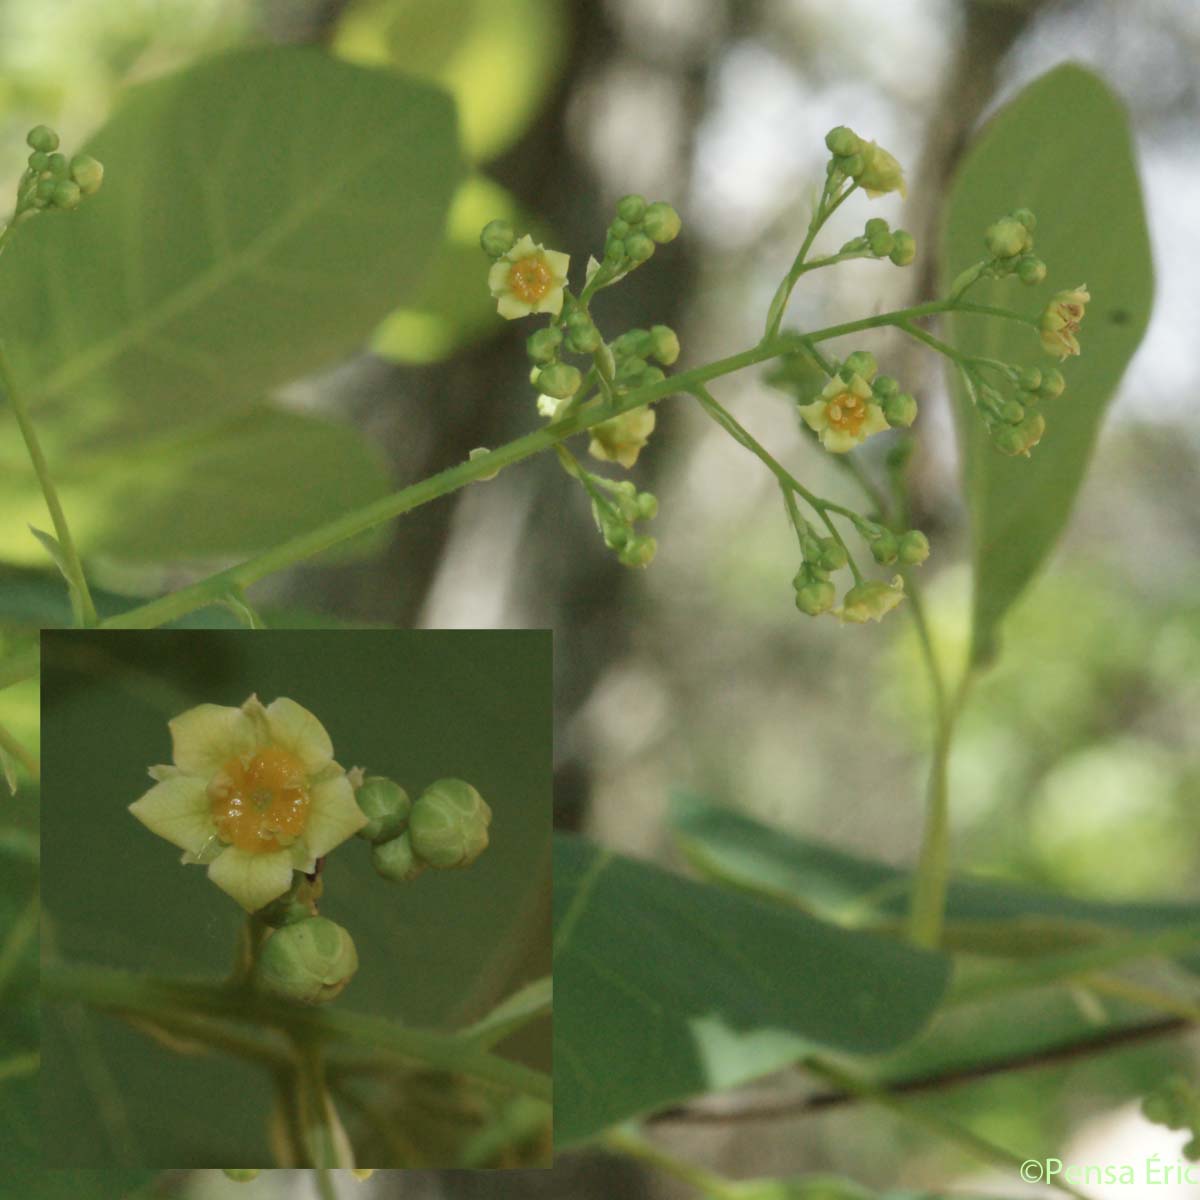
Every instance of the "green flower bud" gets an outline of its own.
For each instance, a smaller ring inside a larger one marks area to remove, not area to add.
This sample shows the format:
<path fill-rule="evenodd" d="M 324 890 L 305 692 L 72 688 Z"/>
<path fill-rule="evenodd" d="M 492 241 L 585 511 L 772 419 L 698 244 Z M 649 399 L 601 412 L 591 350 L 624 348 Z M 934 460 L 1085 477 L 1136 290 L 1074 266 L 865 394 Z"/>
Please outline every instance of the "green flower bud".
<path fill-rule="evenodd" d="M 69 167 L 71 178 L 79 187 L 84 196 L 94 195 L 100 188 L 103 180 L 104 170 L 103 165 L 96 159 L 88 155 L 76 155 L 71 159 Z"/>
<path fill-rule="evenodd" d="M 646 234 L 656 243 L 665 244 L 675 239 L 680 232 L 682 223 L 678 214 L 672 206 L 659 200 L 646 208 L 643 218 L 643 226 Z"/>
<path fill-rule="evenodd" d="M 39 180 L 35 188 L 35 198 L 44 202 L 49 203 L 53 199 L 58 183 L 54 178 L 48 176 Z"/>
<path fill-rule="evenodd" d="M 1034 231 L 1037 223 L 1036 218 L 1033 212 L 1026 208 L 1019 208 L 1011 214 L 1012 218 L 1016 220 L 1021 224 L 1030 232 Z"/>
<path fill-rule="evenodd" d="M 813 563 L 820 569 L 826 571 L 833 571 L 846 567 L 848 560 L 847 551 L 843 545 L 832 537 L 824 537 L 816 539 L 815 553 L 812 559 Z"/>
<path fill-rule="evenodd" d="M 612 344 L 613 353 L 619 359 L 635 356 L 644 359 L 652 353 L 654 346 L 654 337 L 650 331 L 635 328 L 627 331 L 616 338 Z"/>
<path fill-rule="evenodd" d="M 1055 399 L 1062 394 L 1065 389 L 1065 380 L 1061 372 L 1056 368 L 1048 368 L 1043 373 L 1041 382 L 1038 388 L 1039 394 L 1046 399 Z"/>
<path fill-rule="evenodd" d="M 1029 285 L 1035 285 L 1040 283 L 1045 279 L 1047 271 L 1046 265 L 1042 260 L 1030 255 L 1023 255 L 1017 263 L 1017 274 L 1022 283 Z"/>
<path fill-rule="evenodd" d="M 862 142 L 858 135 L 851 129 L 845 126 L 839 126 L 830 130 L 825 137 L 825 144 L 832 154 L 841 157 L 857 154 L 861 148 Z"/>
<path fill-rule="evenodd" d="M 26 142 L 35 151 L 49 152 L 57 149 L 59 145 L 59 136 L 54 130 L 45 125 L 37 125 L 28 132 Z"/>
<path fill-rule="evenodd" d="M 604 259 L 609 262 L 614 263 L 618 262 L 626 256 L 626 248 L 623 241 L 610 235 L 606 240 L 604 252 Z"/>
<path fill-rule="evenodd" d="M 985 230 L 984 240 L 990 254 L 996 258 L 1009 258 L 1019 254 L 1029 246 L 1029 231 L 1018 221 L 1012 218 L 1002 218 Z"/>
<path fill-rule="evenodd" d="M 617 212 L 620 218 L 628 223 L 635 224 L 642 220 L 647 208 L 647 203 L 642 195 L 630 194 L 620 199 L 617 204 Z"/>
<path fill-rule="evenodd" d="M 896 535 L 889 530 L 884 529 L 869 542 L 871 552 L 876 562 L 887 565 L 897 560 L 899 543 Z"/>
<path fill-rule="evenodd" d="M 82 198 L 82 193 L 79 185 L 70 180 L 62 180 L 55 185 L 53 196 L 53 203 L 55 207 L 66 210 L 71 210 L 78 207 Z"/>
<path fill-rule="evenodd" d="M 644 233 L 632 233 L 625 240 L 625 253 L 636 263 L 646 262 L 653 254 L 655 249 L 654 241 Z"/>
<path fill-rule="evenodd" d="M 817 616 L 829 610 L 836 600 L 836 592 L 833 584 L 827 580 L 811 580 L 796 588 L 795 603 L 798 610 L 810 616 Z"/>
<path fill-rule="evenodd" d="M 905 230 L 896 230 L 894 234 L 894 244 L 889 256 L 893 264 L 899 266 L 907 266 L 914 261 L 916 254 L 916 247 L 915 238 Z"/>
<path fill-rule="evenodd" d="M 616 373 L 616 379 L 622 383 L 636 384 L 640 382 L 648 367 L 646 361 L 638 356 L 634 355 L 626 358 L 620 363 Z"/>
<path fill-rule="evenodd" d="M 640 381 L 640 386 L 647 386 L 661 381 L 666 378 L 665 373 L 658 367 L 650 365 L 643 370 Z"/>
<path fill-rule="evenodd" d="M 590 354 L 599 349 L 602 343 L 602 335 L 596 326 L 589 321 L 583 324 L 569 325 L 566 340 L 567 345 L 570 350 L 577 353 Z"/>
<path fill-rule="evenodd" d="M 475 861 L 487 846 L 489 839 L 488 829 L 492 815 L 490 808 L 471 784 L 455 779 L 444 779 L 435 782 L 422 793 L 413 806 L 409 830 L 413 850 L 418 858 L 434 867 L 441 869 L 466 866 Z"/>
<path fill-rule="evenodd" d="M 516 242 L 516 233 L 510 222 L 497 219 L 486 224 L 480 234 L 480 245 L 484 252 L 493 259 L 499 259 L 509 251 Z"/>
<path fill-rule="evenodd" d="M 631 233 L 631 227 L 629 223 L 619 218 L 611 223 L 608 229 L 608 234 L 615 238 L 624 239 Z"/>
<path fill-rule="evenodd" d="M 867 222 L 866 236 L 871 252 L 878 257 L 886 257 L 892 253 L 895 243 L 894 235 L 888 227 L 886 222 L 879 219 L 874 219 Z M 876 228 L 872 230 L 871 226 L 877 222 Z"/>
<path fill-rule="evenodd" d="M 377 844 L 372 849 L 371 859 L 374 869 L 384 878 L 394 882 L 405 882 L 414 879 L 424 871 L 426 864 L 418 860 L 414 852 L 410 835 L 406 832 L 395 837 Z"/>
<path fill-rule="evenodd" d="M 261 1173 L 258 1169 L 223 1169 L 224 1174 L 231 1180 L 241 1182 L 252 1181 Z"/>
<path fill-rule="evenodd" d="M 853 375 L 857 374 L 865 381 L 869 383 L 875 378 L 878 370 L 877 362 L 873 354 L 868 351 L 857 351 L 850 354 L 843 362 L 840 373 L 843 379 L 849 382 Z"/>
<path fill-rule="evenodd" d="M 562 331 L 554 326 L 535 331 L 527 338 L 526 345 L 527 356 L 534 362 L 545 364 L 554 361 L 563 339 Z"/>
<path fill-rule="evenodd" d="M 680 353 L 680 344 L 677 336 L 672 329 L 664 325 L 654 325 L 650 331 L 652 342 L 651 355 L 660 363 L 664 365 L 670 365 L 677 361 Z"/>
<path fill-rule="evenodd" d="M 68 161 L 64 155 L 60 153 L 54 153 L 49 155 L 47 163 L 47 169 L 55 175 L 65 179 L 68 171 Z"/>
<path fill-rule="evenodd" d="M 882 234 L 891 233 L 889 224 L 886 219 L 875 217 L 867 220 L 864 229 L 865 236 L 869 240 Z"/>
<path fill-rule="evenodd" d="M 863 174 L 866 168 L 866 160 L 863 154 L 855 153 L 849 156 L 837 160 L 838 167 L 848 176 L 856 179 Z"/>
<path fill-rule="evenodd" d="M 1025 416 L 1025 408 L 1020 402 L 1014 399 L 1010 399 L 1003 402 L 1000 406 L 997 414 L 999 419 L 1009 424 L 1016 425 L 1021 423 Z"/>
<path fill-rule="evenodd" d="M 28 163 L 30 170 L 36 173 L 47 169 L 49 158 L 47 153 L 40 151 L 35 151 L 28 157 Z"/>
<path fill-rule="evenodd" d="M 900 536 L 897 550 L 899 561 L 906 565 L 918 565 L 924 562 L 929 557 L 930 545 L 926 536 L 921 530 L 909 530 Z"/>
<path fill-rule="evenodd" d="M 368 817 L 368 821 L 356 835 L 374 844 L 393 838 L 402 832 L 406 826 L 412 807 L 412 803 L 405 789 L 391 780 L 383 777 L 371 776 L 365 779 L 354 796 L 359 808 Z"/>
<path fill-rule="evenodd" d="M 910 427 L 914 422 L 918 414 L 918 406 L 914 397 L 908 393 L 897 393 L 883 397 L 880 403 L 885 418 L 891 427 Z"/>
<path fill-rule="evenodd" d="M 540 391 L 556 399 L 568 399 L 578 391 L 582 383 L 582 375 L 576 367 L 562 363 L 553 363 L 539 370 L 537 377 L 537 385 Z"/>
<path fill-rule="evenodd" d="M 1020 369 L 1018 376 L 1019 387 L 1027 391 L 1037 391 L 1042 384 L 1043 374 L 1040 368 L 1034 366 Z"/>
<path fill-rule="evenodd" d="M 328 1002 L 341 992 L 357 970 L 358 959 L 353 940 L 344 928 L 323 917 L 310 917 L 272 932 L 263 946 L 255 968 L 255 981 L 261 990 L 271 995 L 300 1004 L 311 1005 Z"/>
<path fill-rule="evenodd" d="M 636 500 L 636 518 L 643 520 L 653 519 L 657 515 L 659 505 L 656 497 L 650 493 L 640 493 Z"/>
<path fill-rule="evenodd" d="M 877 400 L 881 401 L 887 397 L 896 395 L 900 389 L 898 381 L 893 377 L 882 375 L 872 381 L 872 389 Z"/>
<path fill-rule="evenodd" d="M 630 539 L 618 554 L 619 561 L 624 565 L 630 567 L 646 567 L 652 561 L 657 549 L 657 541 L 652 537 L 635 536 Z"/>

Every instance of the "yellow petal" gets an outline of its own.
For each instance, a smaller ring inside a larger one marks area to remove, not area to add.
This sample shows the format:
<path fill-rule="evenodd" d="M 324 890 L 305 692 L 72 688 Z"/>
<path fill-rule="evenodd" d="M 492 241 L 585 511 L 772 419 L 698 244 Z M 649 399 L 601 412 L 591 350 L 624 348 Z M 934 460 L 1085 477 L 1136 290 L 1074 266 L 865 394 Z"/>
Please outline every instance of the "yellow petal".
<path fill-rule="evenodd" d="M 825 448 L 832 453 L 845 453 L 855 448 L 861 440 L 848 432 L 828 427 L 821 433 L 821 440 Z"/>
<path fill-rule="evenodd" d="M 216 836 L 205 779 L 179 774 L 162 780 L 129 807 L 129 811 L 151 831 L 193 855 L 199 855 Z"/>
<path fill-rule="evenodd" d="M 820 399 L 806 405 L 799 406 L 798 410 L 805 423 L 814 431 L 820 433 L 828 429 L 827 403 Z"/>
<path fill-rule="evenodd" d="M 534 243 L 530 234 L 525 234 L 510 249 L 506 256 L 510 263 L 533 255 L 539 251 L 540 247 Z"/>
<path fill-rule="evenodd" d="M 559 286 L 551 289 L 532 307 L 532 311 L 539 313 L 552 314 L 557 314 L 561 311 L 564 293 L 563 288 Z"/>
<path fill-rule="evenodd" d="M 304 839 L 308 849 L 314 857 L 323 857 L 335 847 L 352 836 L 367 823 L 367 818 L 355 801 L 353 789 L 347 777 L 343 774 L 311 786 L 309 791 L 311 803 Z"/>
<path fill-rule="evenodd" d="M 249 913 L 260 909 L 287 891 L 291 884 L 293 867 L 291 853 L 286 850 L 269 853 L 249 853 L 230 845 L 208 866 L 208 875 L 211 881 L 233 898 Z"/>
<path fill-rule="evenodd" d="M 488 275 L 488 285 L 493 297 L 500 297 L 507 289 L 508 280 L 511 267 L 511 263 L 505 259 L 500 259 L 491 266 Z"/>
<path fill-rule="evenodd" d="M 871 402 L 867 407 L 867 414 L 860 429 L 860 434 L 864 437 L 891 429 L 880 406 Z"/>
<path fill-rule="evenodd" d="M 499 297 L 497 306 L 499 315 L 507 319 L 516 319 L 529 315 L 533 311 L 531 306 L 521 301 L 509 292 Z"/>
<path fill-rule="evenodd" d="M 556 280 L 565 282 L 569 268 L 570 256 L 565 253 L 546 249 L 543 253 L 544 260 L 551 271 Z"/>
<path fill-rule="evenodd" d="M 178 715 L 168 723 L 172 739 L 174 763 L 186 774 L 209 777 L 226 763 L 242 754 L 253 750 L 257 744 L 257 732 L 253 722 L 242 709 L 211 704 L 201 704 Z"/>
<path fill-rule="evenodd" d="M 266 707 L 266 715 L 271 741 L 296 756 L 310 775 L 317 773 L 333 759 L 333 748 L 329 735 L 322 724 L 311 712 L 287 697 L 279 697 Z"/>

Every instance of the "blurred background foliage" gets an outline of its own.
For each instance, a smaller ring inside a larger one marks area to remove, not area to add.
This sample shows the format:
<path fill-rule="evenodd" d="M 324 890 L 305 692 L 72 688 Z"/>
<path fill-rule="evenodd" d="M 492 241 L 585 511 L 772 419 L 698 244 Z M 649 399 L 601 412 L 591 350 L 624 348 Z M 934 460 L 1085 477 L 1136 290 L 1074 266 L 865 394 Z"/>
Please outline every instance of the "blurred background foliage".
<path fill-rule="evenodd" d="M 863 0 L 738 0 L 356 1 L 8 0 L 0 6 L 0 131 L 14 180 L 25 128 L 50 119 L 70 142 L 99 125 L 124 84 L 245 42 L 319 42 L 355 61 L 428 73 L 456 95 L 469 167 L 424 290 L 362 338 L 375 349 L 281 392 L 281 404 L 359 427 L 403 483 L 530 429 L 535 419 L 518 326 L 493 320 L 471 241 L 480 211 L 525 213 L 580 265 L 598 244 L 615 198 L 633 189 L 671 200 L 685 216 L 684 237 L 597 308 L 608 330 L 663 321 L 680 330 L 685 365 L 740 348 L 757 336 L 769 296 L 802 236 L 829 126 L 845 121 L 889 147 L 909 169 L 910 197 L 871 209 L 912 229 L 925 250 L 957 159 L 980 119 L 1032 77 L 1065 58 L 1089 63 L 1127 103 L 1136 134 L 1158 281 L 1155 317 L 1111 412 L 1066 539 L 1006 625 L 1002 658 L 975 690 L 952 761 L 956 863 L 1093 897 L 1195 898 L 1200 892 L 1200 592 L 1195 253 L 1198 11 L 1188 0 L 1014 0 L 910 0 L 887 6 Z M 358 562 L 298 570 L 258 588 L 263 608 L 399 626 L 549 626 L 556 632 L 556 801 L 559 823 L 639 855 L 673 860 L 663 819 L 676 786 L 737 804 L 779 826 L 903 863 L 914 856 L 929 722 L 916 645 L 902 621 L 857 631 L 799 618 L 790 604 L 794 548 L 769 477 L 681 401 L 670 401 L 635 477 L 660 496 L 659 557 L 646 574 L 623 572 L 598 543 L 583 499 L 551 460 L 539 460 L 390 527 L 385 548 Z M 1171 1057 L 1195 1061 L 1196 1045 L 1181 1041 L 948 1092 L 960 1113 L 1013 1148 L 1112 1159 L 1178 1155 L 1177 1139 L 1152 1133 L 1135 1115 L 1136 1090 Z M 964 1188 L 989 1182 L 947 1148 L 850 1109 L 801 1121 L 663 1128 L 672 1145 L 736 1175 L 840 1168 L 882 1186 L 959 1175 Z M 885 334 L 871 343 L 888 370 L 922 386 L 917 521 L 935 544 L 926 572 L 935 637 L 948 653 L 966 653 L 970 592 L 954 442 L 941 377 Z M 682 1193 L 618 1161 L 577 1154 L 551 1174 L 378 1176 L 377 1195 L 668 1196 Z M 807 279 L 790 312 L 799 325 L 850 319 L 931 288 L 936 264 L 923 255 L 909 274 L 862 262 Z M 752 374 L 722 383 L 718 397 L 814 489 L 837 497 L 846 484 L 804 446 L 787 403 Z M 34 688 L 0 692 L 0 720 L 28 741 L 36 728 Z M 195 568 L 175 562 L 137 575 L 111 568 L 105 582 L 121 591 L 177 584 Z M 21 644 L 55 601 L 8 616 L 5 650 Z M 246 1194 L 207 1174 L 171 1183 L 204 1197 Z M 262 1180 L 263 1194 L 302 1195 L 302 1178 Z M 37 816 L 27 785 L 9 809 L 29 828 Z M 43 585 L 43 576 L 5 574 L 0 594 Z M 830 243 L 856 232 L 858 211 L 828 232 Z"/>

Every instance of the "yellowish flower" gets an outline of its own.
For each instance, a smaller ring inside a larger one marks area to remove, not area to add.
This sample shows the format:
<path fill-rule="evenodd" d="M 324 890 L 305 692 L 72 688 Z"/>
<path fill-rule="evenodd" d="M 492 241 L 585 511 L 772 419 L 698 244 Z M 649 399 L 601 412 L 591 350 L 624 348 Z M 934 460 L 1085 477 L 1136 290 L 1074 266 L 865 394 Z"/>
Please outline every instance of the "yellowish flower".
<path fill-rule="evenodd" d="M 514 319 L 536 313 L 558 314 L 561 310 L 569 263 L 569 256 L 534 243 L 529 235 L 525 235 L 491 266 L 488 277 L 489 290 L 496 300 L 499 314 L 507 319 Z"/>
<path fill-rule="evenodd" d="M 901 166 L 891 154 L 876 143 L 872 141 L 863 143 L 860 153 L 864 160 L 865 165 L 863 171 L 855 179 L 871 199 L 896 190 L 902 197 L 906 197 L 906 186 Z"/>
<path fill-rule="evenodd" d="M 183 849 L 184 863 L 207 865 L 209 878 L 249 912 L 258 910 L 289 890 L 294 870 L 313 872 L 317 861 L 353 834 L 368 821 L 357 805 L 350 776 L 334 761 L 331 739 L 317 717 L 294 701 L 281 696 L 266 707 L 253 695 L 240 708 L 201 704 L 170 720 L 174 765 L 149 768 L 156 785 L 130 806 L 130 812 L 150 830 Z"/>
<path fill-rule="evenodd" d="M 374 1169 L 354 1169 L 352 1172 L 357 1179 L 362 1180 L 370 1178 Z"/>
<path fill-rule="evenodd" d="M 589 453 L 598 460 L 615 462 L 630 469 L 635 463 L 641 450 L 647 443 L 656 423 L 656 413 L 648 406 L 640 406 L 618 415 L 593 427 L 590 432 Z"/>
<path fill-rule="evenodd" d="M 845 594 L 842 607 L 832 611 L 846 623 L 864 623 L 870 620 L 881 621 L 884 616 L 905 599 L 903 578 L 897 574 L 889 585 L 879 581 L 868 581 L 857 585 Z"/>
<path fill-rule="evenodd" d="M 1056 293 L 1050 300 L 1039 321 L 1041 343 L 1046 352 L 1062 360 L 1081 352 L 1077 336 L 1085 311 L 1085 307 L 1091 298 L 1085 283 L 1074 289 Z"/>
<path fill-rule="evenodd" d="M 834 453 L 845 453 L 862 443 L 869 435 L 886 430 L 890 427 L 879 404 L 875 402 L 870 384 L 858 374 L 853 374 L 849 383 L 835 375 L 826 385 L 817 399 L 809 404 L 800 406 L 799 411 L 807 425 L 820 435 L 820 439 L 825 448 Z"/>

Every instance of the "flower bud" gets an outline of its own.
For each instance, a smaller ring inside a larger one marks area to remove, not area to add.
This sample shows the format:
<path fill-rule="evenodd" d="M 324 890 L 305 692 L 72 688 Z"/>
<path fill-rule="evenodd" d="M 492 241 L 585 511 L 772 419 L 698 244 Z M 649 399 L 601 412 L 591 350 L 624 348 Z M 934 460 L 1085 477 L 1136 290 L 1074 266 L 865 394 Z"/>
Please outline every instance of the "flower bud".
<path fill-rule="evenodd" d="M 252 1181 L 261 1173 L 258 1169 L 223 1169 L 223 1173 L 231 1180 L 241 1182 Z"/>
<path fill-rule="evenodd" d="M 613 237 L 619 239 L 624 239 L 631 231 L 631 227 L 629 223 L 622 219 L 618 218 L 611 223 L 608 229 L 608 233 Z"/>
<path fill-rule="evenodd" d="M 104 169 L 102 164 L 94 158 L 88 155 L 76 155 L 70 160 L 69 169 L 72 180 L 78 185 L 83 195 L 88 196 L 95 194 L 99 189 L 103 181 Z"/>
<path fill-rule="evenodd" d="M 480 245 L 484 252 L 493 259 L 498 259 L 505 255 L 513 246 L 516 241 L 516 233 L 510 222 L 500 219 L 491 221 L 485 225 L 480 235 Z"/>
<path fill-rule="evenodd" d="M 868 351 L 857 351 L 850 354 L 843 362 L 840 373 L 843 379 L 849 382 L 853 375 L 858 375 L 869 384 L 875 377 L 879 368 L 874 355 Z"/>
<path fill-rule="evenodd" d="M 28 157 L 28 165 L 31 171 L 35 173 L 43 171 L 48 168 L 49 155 L 41 151 L 35 151 Z"/>
<path fill-rule="evenodd" d="M 879 621 L 905 598 L 902 576 L 897 575 L 889 585 L 879 581 L 866 581 L 850 589 L 844 597 L 842 607 L 836 612 L 844 622 L 861 624 L 871 620 Z"/>
<path fill-rule="evenodd" d="M 834 585 L 828 580 L 811 580 L 796 587 L 795 604 L 798 610 L 810 616 L 818 616 L 832 608 L 836 597 Z"/>
<path fill-rule="evenodd" d="M 357 836 L 373 843 L 381 842 L 397 836 L 406 826 L 411 811 L 412 803 L 405 789 L 386 777 L 370 776 L 365 779 L 355 795 L 358 806 L 368 819 L 367 824 L 357 831 Z"/>
<path fill-rule="evenodd" d="M 82 198 L 82 193 L 78 184 L 70 180 L 62 180 L 55 185 L 52 200 L 55 207 L 65 210 L 72 210 L 78 207 Z"/>
<path fill-rule="evenodd" d="M 48 203 L 52 201 L 58 185 L 57 181 L 52 177 L 47 176 L 39 180 L 35 188 L 35 195 L 36 199 L 44 203 Z"/>
<path fill-rule="evenodd" d="M 643 218 L 643 227 L 647 235 L 656 243 L 663 244 L 670 242 L 678 236 L 682 224 L 679 215 L 672 206 L 662 201 L 651 203 L 646 209 Z"/>
<path fill-rule="evenodd" d="M 652 353 L 654 346 L 654 336 L 649 330 L 631 329 L 620 335 L 613 341 L 612 348 L 614 355 L 619 359 L 635 356 L 643 359 Z"/>
<path fill-rule="evenodd" d="M 986 229 L 984 236 L 985 243 L 990 254 L 995 258 L 1009 258 L 1019 254 L 1029 246 L 1029 232 L 1019 221 L 1006 216 Z"/>
<path fill-rule="evenodd" d="M 475 861 L 487 846 L 489 839 L 488 829 L 492 815 L 490 807 L 470 784 L 456 779 L 444 779 L 436 782 L 424 791 L 413 806 L 409 831 L 415 856 L 430 865 L 441 869 L 466 866 Z"/>
<path fill-rule="evenodd" d="M 269 936 L 262 948 L 255 969 L 254 978 L 259 988 L 268 994 L 300 1004 L 311 1005 L 327 1002 L 339 994 L 354 975 L 358 966 L 357 952 L 348 931 L 325 917 L 310 917 L 277 930 Z"/>
<path fill-rule="evenodd" d="M 1025 416 L 1025 408 L 1018 400 L 1008 399 L 1001 403 L 997 412 L 999 419 L 1006 423 L 1014 425 L 1020 424 Z"/>
<path fill-rule="evenodd" d="M 884 257 L 891 253 L 895 245 L 894 237 L 886 221 L 879 218 L 872 218 L 865 223 L 865 235 L 871 252 L 878 257 Z"/>
<path fill-rule="evenodd" d="M 1047 272 L 1046 264 L 1041 260 L 1031 255 L 1022 255 L 1017 264 L 1017 274 L 1022 283 L 1033 286 L 1040 283 L 1045 279 Z"/>
<path fill-rule="evenodd" d="M 657 548 L 656 538 L 645 536 L 635 536 L 630 538 L 618 554 L 618 560 L 624 565 L 632 568 L 637 567 L 647 567 L 653 559 Z"/>
<path fill-rule="evenodd" d="M 680 351 L 680 344 L 677 336 L 672 329 L 664 325 L 654 325 L 650 331 L 652 342 L 651 355 L 660 363 L 664 365 L 670 365 L 677 361 Z"/>
<path fill-rule="evenodd" d="M 656 496 L 647 492 L 636 495 L 636 519 L 645 520 L 650 520 L 657 516 L 659 506 Z"/>
<path fill-rule="evenodd" d="M 930 553 L 930 544 L 925 534 L 919 530 L 909 530 L 900 537 L 898 545 L 898 558 L 901 563 L 907 565 L 918 565 L 926 561 Z"/>
<path fill-rule="evenodd" d="M 894 563 L 898 556 L 898 540 L 895 534 L 885 529 L 869 541 L 870 550 L 875 561 L 884 565 Z"/>
<path fill-rule="evenodd" d="M 845 175 L 856 179 L 865 171 L 866 161 L 864 155 L 857 152 L 849 156 L 835 160 L 837 165 Z"/>
<path fill-rule="evenodd" d="M 527 355 L 533 362 L 545 364 L 554 361 L 563 339 L 562 331 L 554 325 L 536 331 L 527 338 L 526 343 Z"/>
<path fill-rule="evenodd" d="M 36 151 L 49 152 L 57 150 L 59 143 L 59 136 L 54 130 L 45 125 L 39 125 L 34 127 L 28 132 L 26 140 L 28 146 Z"/>
<path fill-rule="evenodd" d="M 621 219 L 631 224 L 636 224 L 642 220 L 647 208 L 647 203 L 642 195 L 634 194 L 623 196 L 617 203 L 617 213 Z"/>
<path fill-rule="evenodd" d="M 1040 388 L 1043 378 L 1043 372 L 1037 366 L 1020 368 L 1018 375 L 1018 384 L 1021 389 L 1027 391 L 1036 391 Z"/>
<path fill-rule="evenodd" d="M 603 339 L 599 330 L 589 319 L 586 323 L 568 324 L 566 343 L 569 349 L 576 353 L 589 354 L 593 353 L 600 348 Z"/>
<path fill-rule="evenodd" d="M 63 153 L 53 153 L 49 155 L 47 162 L 47 169 L 56 176 L 65 179 L 67 175 L 68 167 L 68 161 Z"/>
<path fill-rule="evenodd" d="M 816 539 L 815 553 L 812 558 L 813 563 L 820 569 L 826 571 L 833 571 L 838 570 L 846 566 L 848 561 L 848 555 L 844 545 L 833 537 L 822 537 Z"/>
<path fill-rule="evenodd" d="M 1035 230 L 1037 222 L 1034 213 L 1027 208 L 1019 208 L 1011 214 L 1012 218 L 1019 222 L 1031 233 Z"/>
<path fill-rule="evenodd" d="M 636 232 L 630 234 L 625 240 L 625 253 L 636 263 L 646 262 L 653 254 L 655 249 L 654 240 L 645 234 Z"/>
<path fill-rule="evenodd" d="M 539 370 L 536 384 L 540 391 L 557 399 L 568 399 L 578 391 L 582 383 L 582 376 L 579 370 L 570 364 L 553 363 Z"/>
<path fill-rule="evenodd" d="M 893 191 L 899 192 L 902 196 L 906 196 L 906 187 L 902 169 L 896 159 L 887 151 L 874 142 L 866 142 L 859 152 L 862 156 L 864 163 L 864 168 L 853 176 L 871 199 Z"/>
<path fill-rule="evenodd" d="M 914 261 L 916 253 L 915 238 L 905 230 L 895 230 L 894 235 L 894 244 L 889 256 L 893 264 L 899 266 L 907 266 Z"/>
<path fill-rule="evenodd" d="M 426 864 L 417 859 L 413 850 L 410 835 L 406 832 L 388 840 L 380 842 L 373 847 L 371 858 L 374 869 L 383 877 L 393 882 L 405 882 L 414 879 L 424 871 Z"/>
<path fill-rule="evenodd" d="M 863 142 L 853 130 L 845 126 L 839 126 L 830 130 L 825 137 L 825 144 L 832 154 L 840 157 L 844 157 L 858 153 Z"/>
<path fill-rule="evenodd" d="M 1050 300 L 1039 319 L 1039 327 L 1041 343 L 1046 352 L 1061 359 L 1080 354 L 1080 347 L 1077 337 L 1087 304 L 1091 300 L 1085 283 L 1076 288 L 1057 292 Z"/>
<path fill-rule="evenodd" d="M 911 427 L 918 414 L 918 406 L 914 397 L 908 393 L 896 393 L 883 397 L 880 403 L 885 419 L 891 427 Z"/>
<path fill-rule="evenodd" d="M 877 400 L 881 401 L 887 397 L 896 395 L 900 389 L 898 381 L 893 377 L 882 375 L 872 381 L 872 389 Z"/>
<path fill-rule="evenodd" d="M 1057 399 L 1065 389 L 1065 380 L 1061 372 L 1056 368 L 1048 368 L 1043 372 L 1041 382 L 1037 389 L 1040 396 L 1046 399 Z"/>

